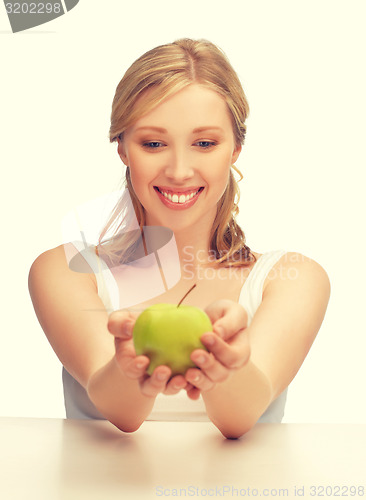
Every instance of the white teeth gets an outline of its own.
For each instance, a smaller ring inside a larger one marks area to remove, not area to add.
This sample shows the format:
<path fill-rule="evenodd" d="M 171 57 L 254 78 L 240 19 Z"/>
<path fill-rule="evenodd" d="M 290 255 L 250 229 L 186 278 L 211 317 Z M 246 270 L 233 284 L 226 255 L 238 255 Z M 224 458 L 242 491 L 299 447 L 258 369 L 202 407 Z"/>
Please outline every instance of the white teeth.
<path fill-rule="evenodd" d="M 171 202 L 175 203 L 179 203 L 181 204 L 186 202 L 194 197 L 198 193 L 198 189 L 197 192 L 193 192 L 188 195 L 180 194 L 182 195 L 173 194 L 162 191 L 159 192 L 164 196 L 164 197 L 169 199 Z"/>

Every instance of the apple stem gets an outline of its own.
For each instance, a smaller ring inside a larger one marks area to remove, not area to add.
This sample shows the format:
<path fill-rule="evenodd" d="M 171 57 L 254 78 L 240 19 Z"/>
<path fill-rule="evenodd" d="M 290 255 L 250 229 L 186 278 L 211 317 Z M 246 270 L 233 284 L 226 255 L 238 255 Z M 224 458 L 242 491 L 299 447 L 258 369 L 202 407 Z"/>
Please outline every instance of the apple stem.
<path fill-rule="evenodd" d="M 188 294 L 198 285 L 196 284 L 195 283 L 183 297 L 178 304 L 177 307 L 179 307 Z"/>

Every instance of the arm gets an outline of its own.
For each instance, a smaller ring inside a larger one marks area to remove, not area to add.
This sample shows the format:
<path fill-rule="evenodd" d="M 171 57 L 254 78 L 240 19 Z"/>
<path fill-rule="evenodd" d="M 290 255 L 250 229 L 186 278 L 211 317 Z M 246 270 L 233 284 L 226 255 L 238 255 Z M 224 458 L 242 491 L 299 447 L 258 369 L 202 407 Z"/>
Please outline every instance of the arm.
<path fill-rule="evenodd" d="M 127 375 L 121 368 L 119 357 L 122 349 L 126 351 L 132 348 L 121 341 L 116 351 L 114 338 L 108 329 L 108 314 L 97 292 L 97 287 L 93 273 L 80 273 L 69 270 L 63 245 L 40 255 L 32 264 L 29 274 L 29 290 L 38 319 L 51 345 L 65 368 L 87 391 L 91 400 L 101 413 L 119 429 L 129 432 L 136 430 L 151 411 L 157 394 L 165 389 L 170 373 L 167 367 L 158 367 L 165 375 L 165 379 L 159 381 L 155 373 L 142 392 L 140 381 L 145 368 L 136 370 L 133 365 Z M 130 364 L 145 360 L 132 356 Z"/>
<path fill-rule="evenodd" d="M 241 320 L 241 327 L 234 309 L 231 317 L 227 317 L 227 332 L 236 325 L 238 333 L 226 342 L 217 336 L 206 334 L 201 338 L 212 353 L 201 366 L 200 386 L 209 417 L 226 437 L 239 437 L 251 428 L 273 400 L 289 385 L 301 366 L 316 336 L 324 317 L 330 294 L 330 285 L 328 277 L 323 268 L 312 260 L 298 254 L 288 254 L 281 258 L 274 268 L 274 279 L 269 280 L 263 294 L 263 300 L 249 327 L 245 329 L 245 321 Z M 211 348 L 206 341 L 211 337 L 215 339 L 215 344 Z M 248 344 L 247 350 L 243 358 L 243 345 L 245 337 Z M 187 380 L 192 383 L 191 376 L 196 369 L 187 375 Z M 220 323 L 224 324 L 224 317 Z"/>

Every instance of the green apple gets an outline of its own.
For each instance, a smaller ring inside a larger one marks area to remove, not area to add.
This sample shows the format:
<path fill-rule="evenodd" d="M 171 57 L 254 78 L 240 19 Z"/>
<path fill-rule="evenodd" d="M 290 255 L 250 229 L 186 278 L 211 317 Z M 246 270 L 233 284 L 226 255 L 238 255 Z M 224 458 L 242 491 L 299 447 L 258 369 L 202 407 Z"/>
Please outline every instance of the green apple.
<path fill-rule="evenodd" d="M 150 306 L 137 317 L 133 331 L 133 338 L 135 349 L 137 355 L 145 355 L 151 360 L 146 373 L 150 375 L 157 366 L 164 365 L 171 367 L 172 375 L 184 374 L 188 368 L 196 366 L 190 358 L 191 352 L 196 349 L 206 349 L 199 339 L 203 333 L 212 331 L 212 324 L 208 316 L 203 310 L 193 306 L 161 303 Z"/>

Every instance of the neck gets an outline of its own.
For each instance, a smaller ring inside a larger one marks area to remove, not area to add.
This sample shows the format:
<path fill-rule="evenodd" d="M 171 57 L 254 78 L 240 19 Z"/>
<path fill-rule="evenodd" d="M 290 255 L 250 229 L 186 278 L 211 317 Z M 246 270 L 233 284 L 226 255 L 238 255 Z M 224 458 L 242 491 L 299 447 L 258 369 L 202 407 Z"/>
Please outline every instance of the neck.
<path fill-rule="evenodd" d="M 175 237 L 181 268 L 181 273 L 182 277 L 190 277 L 192 280 L 194 276 L 197 276 L 199 268 L 209 262 L 210 253 L 209 248 L 209 230 L 204 233 L 192 235 L 190 231 L 189 237 L 187 234 L 175 233 Z"/>
<path fill-rule="evenodd" d="M 175 241 L 179 257 L 182 277 L 197 275 L 199 267 L 203 266 L 213 260 L 209 245 L 210 245 L 210 234 L 215 214 L 211 214 L 207 213 L 198 223 L 178 229 L 171 227 L 174 233 Z M 146 220 L 147 224 L 156 225 L 152 221 Z"/>

